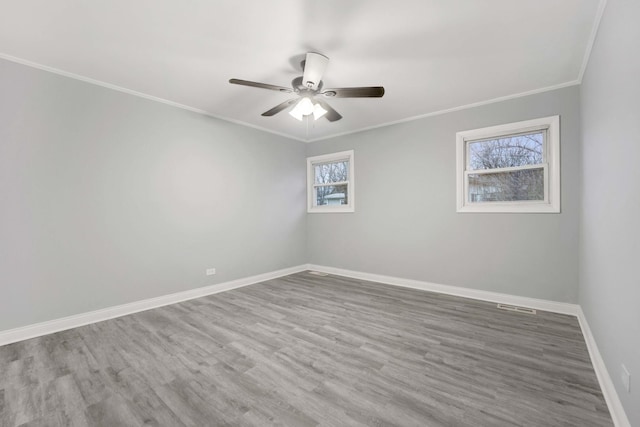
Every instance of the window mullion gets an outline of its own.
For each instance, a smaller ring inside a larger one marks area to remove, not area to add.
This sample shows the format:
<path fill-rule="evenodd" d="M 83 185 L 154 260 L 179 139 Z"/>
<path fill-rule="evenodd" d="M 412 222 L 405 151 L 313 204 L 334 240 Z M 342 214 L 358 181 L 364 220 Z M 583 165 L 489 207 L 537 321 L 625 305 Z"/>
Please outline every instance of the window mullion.
<path fill-rule="evenodd" d="M 504 173 L 522 170 L 537 169 L 541 169 L 545 167 L 547 163 L 540 163 L 542 164 L 529 165 L 513 167 L 503 168 L 486 169 L 470 170 L 465 171 L 471 174 L 481 174 Z"/>
<path fill-rule="evenodd" d="M 349 181 L 339 181 L 341 182 L 322 183 L 316 183 L 312 185 L 316 188 L 318 187 L 335 186 L 348 185 L 349 183 Z"/>

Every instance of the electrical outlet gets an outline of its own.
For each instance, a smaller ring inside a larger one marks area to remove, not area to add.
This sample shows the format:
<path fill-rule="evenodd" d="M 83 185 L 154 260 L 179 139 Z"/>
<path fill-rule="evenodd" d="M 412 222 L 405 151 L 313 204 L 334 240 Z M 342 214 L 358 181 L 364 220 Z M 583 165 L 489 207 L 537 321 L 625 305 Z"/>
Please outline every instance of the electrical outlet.
<path fill-rule="evenodd" d="M 206 269 L 206 275 L 208 276 L 217 274 L 216 273 L 216 269 L 214 268 L 210 268 Z"/>
<path fill-rule="evenodd" d="M 627 392 L 630 392 L 630 374 L 624 364 L 622 364 L 621 367 L 622 368 L 621 373 L 621 377 L 623 385 Z"/>

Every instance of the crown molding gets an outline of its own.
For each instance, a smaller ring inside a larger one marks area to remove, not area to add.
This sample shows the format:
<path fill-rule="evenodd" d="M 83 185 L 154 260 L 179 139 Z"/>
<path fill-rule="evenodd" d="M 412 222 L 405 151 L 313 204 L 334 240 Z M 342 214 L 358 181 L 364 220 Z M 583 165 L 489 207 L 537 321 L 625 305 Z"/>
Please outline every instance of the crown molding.
<path fill-rule="evenodd" d="M 589 60 L 597 35 L 607 2 L 607 0 L 600 0 L 596 14 L 588 41 L 587 47 L 584 54 L 581 68 L 579 72 L 578 78 L 577 82 L 582 83 L 583 78 L 587 68 Z"/>
<path fill-rule="evenodd" d="M 123 87 L 77 74 L 69 72 L 17 57 L 0 52 L 0 58 L 12 62 L 49 72 L 66 77 L 102 87 L 145 99 L 174 107 L 224 121 L 251 128 L 301 142 L 308 142 L 304 139 L 290 135 L 255 125 L 242 121 L 221 116 L 203 110 L 162 98 L 136 91 Z"/>
<path fill-rule="evenodd" d="M 315 142 L 353 134 L 422 119 L 486 105 L 555 90 L 581 84 L 588 65 L 589 60 L 606 6 L 608 0 L 600 0 L 590 34 L 577 79 L 559 84 L 476 102 L 446 109 L 439 110 L 410 117 L 344 132 L 332 134 L 316 138 L 301 138 L 285 133 L 276 131 L 242 121 L 213 114 L 207 111 L 119 86 L 38 63 L 6 54 L 0 52 L 0 58 L 34 68 L 121 92 L 210 117 L 294 140 L 307 143 Z"/>
<path fill-rule="evenodd" d="M 362 128 L 358 130 L 344 132 L 308 140 L 305 142 L 314 142 L 366 131 L 422 119 L 454 112 L 500 102 L 518 98 L 560 89 L 572 86 L 579 85 L 581 81 L 575 80 L 570 81 L 546 87 L 504 96 L 451 108 L 436 111 L 385 123 Z"/>

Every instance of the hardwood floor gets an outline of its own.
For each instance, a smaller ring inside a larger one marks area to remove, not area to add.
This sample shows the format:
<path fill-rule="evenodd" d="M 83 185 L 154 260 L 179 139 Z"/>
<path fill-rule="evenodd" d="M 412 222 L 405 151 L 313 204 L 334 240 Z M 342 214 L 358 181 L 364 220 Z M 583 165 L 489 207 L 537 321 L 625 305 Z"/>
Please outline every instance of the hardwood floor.
<path fill-rule="evenodd" d="M 385 425 L 421 426 L 612 426 L 611 420 L 575 317 L 543 312 L 532 315 L 497 310 L 495 304 L 338 277 L 321 277 L 300 273 L 267 282 L 0 347 L 0 426 L 78 425 L 107 426 L 161 425 L 166 426 L 268 425 L 307 426 Z"/>

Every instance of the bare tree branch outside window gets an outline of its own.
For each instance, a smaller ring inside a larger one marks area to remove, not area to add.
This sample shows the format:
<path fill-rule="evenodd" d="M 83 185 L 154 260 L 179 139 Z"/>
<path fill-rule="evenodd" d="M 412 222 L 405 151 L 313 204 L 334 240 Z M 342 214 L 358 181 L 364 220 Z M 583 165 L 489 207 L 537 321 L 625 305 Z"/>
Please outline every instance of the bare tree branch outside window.
<path fill-rule="evenodd" d="M 319 164 L 314 165 L 315 181 L 316 184 L 327 184 L 344 182 L 348 181 L 349 161 L 336 162 Z M 319 206 L 328 204 L 334 202 L 341 204 L 348 204 L 348 197 L 347 184 L 335 185 L 320 186 L 316 188 L 317 205 Z"/>
<path fill-rule="evenodd" d="M 469 174 L 469 201 L 474 202 L 499 201 L 544 200 L 544 170 L 542 166 L 544 160 L 543 151 L 545 134 L 543 130 L 534 133 L 509 136 L 487 140 L 472 142 L 468 143 L 468 170 L 484 170 L 519 167 L 534 165 L 541 165 L 541 167 L 510 171 L 496 171 L 496 173 Z"/>

